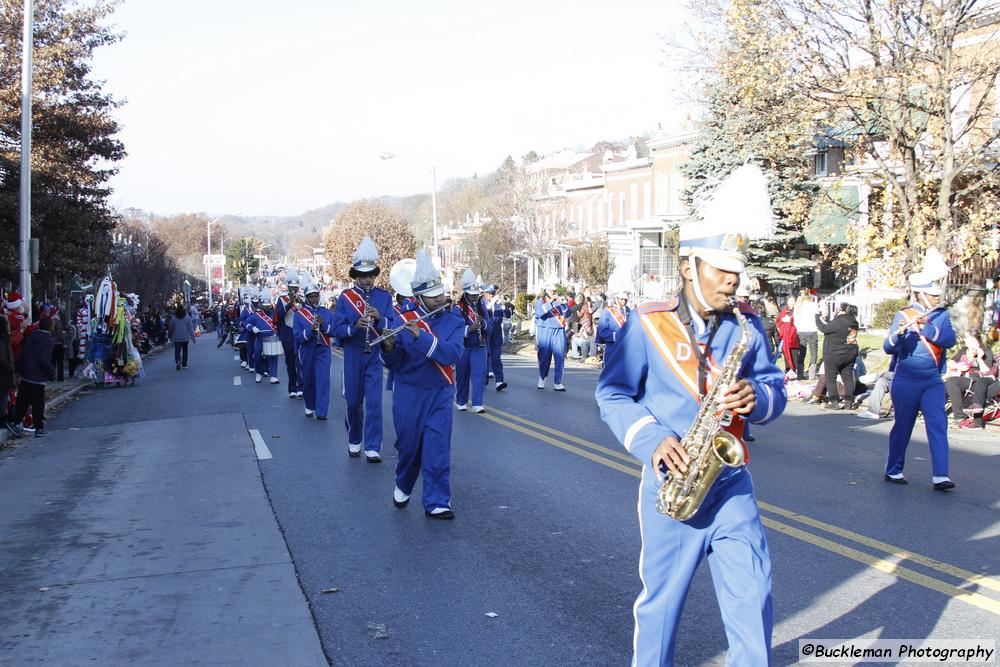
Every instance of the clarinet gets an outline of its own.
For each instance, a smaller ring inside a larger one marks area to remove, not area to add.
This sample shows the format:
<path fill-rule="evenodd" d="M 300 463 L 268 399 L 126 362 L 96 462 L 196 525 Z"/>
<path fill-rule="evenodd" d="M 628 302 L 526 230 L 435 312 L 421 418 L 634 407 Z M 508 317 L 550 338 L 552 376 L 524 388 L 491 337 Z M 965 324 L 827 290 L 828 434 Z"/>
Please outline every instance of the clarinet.
<path fill-rule="evenodd" d="M 478 319 L 479 346 L 482 347 L 485 345 L 485 323 L 483 311 L 480 307 L 482 297 L 479 295 L 476 300 L 475 308 Z"/>
<path fill-rule="evenodd" d="M 366 328 L 366 334 L 364 343 L 363 354 L 371 354 L 371 332 L 372 326 L 370 322 Z M 362 289 L 364 304 L 364 311 L 366 318 L 369 313 L 369 307 L 368 303 L 370 299 L 371 290 L 366 289 Z"/>

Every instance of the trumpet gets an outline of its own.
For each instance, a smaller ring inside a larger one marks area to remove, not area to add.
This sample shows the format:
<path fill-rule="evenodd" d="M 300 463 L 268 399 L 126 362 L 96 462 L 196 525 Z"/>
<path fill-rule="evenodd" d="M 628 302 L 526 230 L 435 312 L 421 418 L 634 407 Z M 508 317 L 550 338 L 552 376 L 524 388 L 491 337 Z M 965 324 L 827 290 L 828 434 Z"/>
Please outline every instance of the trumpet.
<path fill-rule="evenodd" d="M 377 344 L 402 332 L 408 325 L 417 323 L 427 319 L 451 306 L 450 303 L 446 302 L 437 308 L 427 313 L 407 322 L 403 325 L 393 329 L 386 331 L 381 335 L 369 342 L 373 345 Z"/>
<path fill-rule="evenodd" d="M 324 323 L 323 315 L 317 314 L 314 318 L 313 324 L 312 325 L 312 329 L 314 332 L 318 332 L 320 328 Z"/>

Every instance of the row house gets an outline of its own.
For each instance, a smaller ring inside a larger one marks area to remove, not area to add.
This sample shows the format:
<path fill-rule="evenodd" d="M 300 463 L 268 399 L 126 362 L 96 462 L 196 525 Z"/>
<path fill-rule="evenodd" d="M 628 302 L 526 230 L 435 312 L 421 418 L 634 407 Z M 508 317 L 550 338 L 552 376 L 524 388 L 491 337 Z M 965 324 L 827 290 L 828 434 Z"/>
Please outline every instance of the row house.
<path fill-rule="evenodd" d="M 648 156 L 639 156 L 635 146 L 620 154 L 604 153 L 597 164 L 594 156 L 580 157 L 573 164 L 576 171 L 545 169 L 545 192 L 536 197 L 541 226 L 559 231 L 560 242 L 555 253 L 538 260 L 528 260 L 528 290 L 537 292 L 546 282 L 579 283 L 571 262 L 572 251 L 597 239 L 607 239 L 614 268 L 607 288 L 613 292 L 621 290 L 632 292 L 635 299 L 653 298 L 677 289 L 677 261 L 676 228 L 685 215 L 681 196 L 685 186 L 681 166 L 688 157 L 697 133 L 685 131 L 672 135 L 661 135 L 647 141 Z"/>

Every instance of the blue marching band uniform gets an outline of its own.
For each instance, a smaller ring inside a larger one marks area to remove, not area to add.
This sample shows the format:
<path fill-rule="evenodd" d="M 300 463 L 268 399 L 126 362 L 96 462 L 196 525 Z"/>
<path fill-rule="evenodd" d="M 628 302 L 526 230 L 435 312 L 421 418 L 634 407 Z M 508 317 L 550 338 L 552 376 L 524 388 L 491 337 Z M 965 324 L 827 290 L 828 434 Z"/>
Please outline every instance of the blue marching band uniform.
<path fill-rule="evenodd" d="M 490 321 L 485 305 L 479 297 L 479 291 L 474 275 L 467 269 L 462 281 L 463 295 L 459 303 L 453 307 L 453 312 L 462 319 L 465 327 L 464 346 L 462 357 L 456 365 L 456 395 L 455 402 L 458 410 L 463 411 L 467 409 L 471 384 L 472 406 L 473 411 L 479 413 L 484 411 L 483 403 L 487 378 L 487 345 L 490 333 Z"/>
<path fill-rule="evenodd" d="M 372 286 L 366 292 L 361 281 L 371 284 L 379 274 L 377 249 L 370 237 L 365 236 L 353 254 L 350 274 L 357 282 L 355 287 L 345 289 L 337 299 L 333 315 L 333 334 L 343 348 L 342 391 L 346 403 L 345 426 L 348 438 L 348 452 L 351 457 L 360 457 L 363 448 L 367 460 L 374 463 L 381 462 L 382 435 L 382 381 L 383 365 L 380 347 L 369 343 L 388 327 L 393 318 L 393 298 L 386 290 Z M 357 325 L 362 317 L 369 318 L 367 326 Z M 379 313 L 375 321 L 369 320 L 374 311 Z"/>
<path fill-rule="evenodd" d="M 890 390 L 895 416 L 890 434 L 885 480 L 899 484 L 908 483 L 903 473 L 906 452 L 918 412 L 923 412 L 932 461 L 932 484 L 936 490 L 946 491 L 956 486 L 949 478 L 947 419 L 945 411 L 946 389 L 941 376 L 946 366 L 946 350 L 956 344 L 956 336 L 947 311 L 939 305 L 942 288 L 940 282 L 948 275 L 949 269 L 936 251 L 929 251 L 922 271 L 910 276 L 910 286 L 916 296 L 915 301 L 895 315 L 884 344 L 884 351 L 892 357 L 889 370 L 894 373 Z"/>
<path fill-rule="evenodd" d="M 344 290 L 338 298 L 333 315 L 334 335 L 343 345 L 343 393 L 346 403 L 345 424 L 352 455 L 359 455 L 362 440 L 367 458 L 375 458 L 367 452 L 380 453 L 382 445 L 382 401 L 381 388 L 383 364 L 379 346 L 370 347 L 366 350 L 365 341 L 377 338 L 378 332 L 388 328 L 389 313 L 393 312 L 391 294 L 379 288 L 372 288 L 366 300 L 363 289 L 356 287 Z M 370 305 L 379 312 L 379 322 L 366 328 L 360 328 L 355 325 Z"/>
<path fill-rule="evenodd" d="M 613 304 L 605 308 L 599 320 L 597 328 L 597 342 L 605 344 L 604 353 L 605 364 L 611 356 L 611 352 L 623 328 L 631 310 L 627 305 L 622 307 L 617 304 Z"/>
<path fill-rule="evenodd" d="M 547 294 L 538 299 L 535 304 L 537 355 L 539 372 L 538 389 L 544 389 L 550 366 L 554 359 L 554 390 L 565 391 L 562 380 L 567 344 L 566 328 L 570 310 L 568 306 L 557 301 L 554 286 L 549 286 Z"/>
<path fill-rule="evenodd" d="M 318 419 L 326 421 L 329 409 L 331 354 L 333 323 L 333 314 L 325 307 L 321 305 L 313 306 L 308 302 L 295 311 L 294 330 L 294 338 L 297 348 L 298 362 L 300 366 L 306 417 L 311 417 L 315 414 Z M 314 328 L 317 316 L 321 318 L 322 324 Z"/>
<path fill-rule="evenodd" d="M 275 318 L 278 328 L 278 334 L 282 344 L 283 352 L 288 380 L 288 391 L 290 397 L 301 398 L 303 393 L 300 362 L 296 350 L 296 342 L 294 328 L 295 309 L 293 302 L 293 296 L 289 294 L 283 294 L 277 300 L 275 306 Z M 289 284 L 289 288 L 294 285 Z"/>
<path fill-rule="evenodd" d="M 271 383 L 276 384 L 280 381 L 277 376 L 277 367 L 278 357 L 274 355 L 266 355 L 264 347 L 266 342 L 278 340 L 277 325 L 273 318 L 273 310 L 268 303 L 268 310 L 272 310 L 270 315 L 261 308 L 256 309 L 248 319 L 246 326 L 252 335 L 255 362 L 254 366 L 257 376 L 255 381 L 259 383 L 263 375 L 269 375 Z"/>
<path fill-rule="evenodd" d="M 403 296 L 397 295 L 396 302 L 393 306 L 392 319 L 389 327 L 394 328 L 400 326 L 403 322 L 402 313 L 412 310 L 416 307 L 416 302 L 412 296 Z M 394 372 L 392 368 L 387 368 L 385 390 L 392 392 L 394 387 Z"/>
<path fill-rule="evenodd" d="M 426 515 L 436 519 L 452 519 L 450 476 L 450 445 L 453 417 L 452 403 L 455 396 L 455 364 L 459 362 L 465 350 L 464 342 L 466 331 L 464 320 L 444 305 L 444 287 L 427 251 L 422 249 L 418 254 L 411 284 L 414 295 L 422 302 L 419 307 L 401 312 L 399 319 L 416 323 L 418 330 L 416 337 L 406 329 L 384 344 L 392 346 L 385 353 L 385 364 L 395 372 L 393 403 L 393 421 L 396 433 L 397 460 L 393 498 L 394 505 L 401 509 L 406 507 L 418 475 L 423 477 L 423 503 Z M 420 321 L 415 320 L 428 314 L 423 298 L 441 299 L 441 312 Z"/>
<path fill-rule="evenodd" d="M 675 664 L 675 639 L 685 598 L 698 565 L 704 558 L 708 561 L 729 644 L 727 665 L 770 665 L 770 644 L 773 621 L 771 595 L 771 563 L 748 468 L 726 467 L 709 490 L 697 514 L 682 522 L 656 512 L 659 483 L 652 456 L 669 436 L 681 441 L 698 414 L 701 398 L 741 335 L 738 323 L 731 313 L 710 308 L 700 288 L 699 262 L 705 262 L 732 281 L 745 267 L 745 239 L 731 227 L 746 222 L 735 216 L 703 214 L 700 222 L 680 227 L 681 255 L 687 258 L 693 278 L 685 278 L 684 296 L 692 289 L 702 308 L 696 308 L 685 298 L 644 304 L 630 314 L 607 356 L 596 394 L 602 418 L 628 451 L 643 464 L 638 505 L 641 538 L 640 573 L 643 588 L 634 606 L 633 666 Z M 745 419 L 761 425 L 780 416 L 786 405 L 783 374 L 773 363 L 759 319 L 747 309 L 743 311 L 753 334 L 750 345 L 740 364 L 738 376 L 753 388 L 754 406 L 747 415 L 735 414 L 727 430 L 738 438 Z M 756 171 L 764 202 L 759 213 L 767 222 L 772 218 L 762 172 Z M 713 311 L 706 322 L 701 311 Z M 717 192 L 727 192 L 724 182 Z"/>
<path fill-rule="evenodd" d="M 507 386 L 504 377 L 504 370 L 502 361 L 503 341 L 503 331 L 502 324 L 505 317 L 510 317 L 509 308 L 495 298 L 497 288 L 494 284 L 484 287 L 483 292 L 489 295 L 486 307 L 487 319 L 489 323 L 489 332 L 487 349 L 488 367 L 494 378 L 496 391 L 503 391 Z"/>

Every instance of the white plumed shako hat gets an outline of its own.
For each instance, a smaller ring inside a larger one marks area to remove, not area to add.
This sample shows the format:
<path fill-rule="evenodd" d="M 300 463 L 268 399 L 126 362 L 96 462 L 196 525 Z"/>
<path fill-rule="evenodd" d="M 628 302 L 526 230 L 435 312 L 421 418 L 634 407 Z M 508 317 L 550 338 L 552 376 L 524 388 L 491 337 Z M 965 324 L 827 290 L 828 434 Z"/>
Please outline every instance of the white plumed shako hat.
<path fill-rule="evenodd" d="M 774 232 L 774 218 L 764 173 L 756 165 L 748 164 L 738 168 L 722 181 L 708 197 L 694 205 L 700 219 L 681 224 L 679 232 L 679 254 L 683 257 L 698 257 L 719 270 L 740 274 L 745 270 L 748 239 L 771 238 Z"/>
<path fill-rule="evenodd" d="M 949 273 L 950 269 L 939 251 L 932 247 L 926 251 L 924 263 L 922 270 L 909 276 L 909 283 L 912 290 L 916 292 L 921 292 L 933 296 L 941 296 L 943 289 L 943 284 Z"/>
<path fill-rule="evenodd" d="M 289 267 L 286 271 L 286 285 L 289 287 L 296 287 L 300 286 L 298 270 L 294 267 Z"/>
<path fill-rule="evenodd" d="M 379 256 L 376 246 L 370 237 L 366 235 L 362 240 L 353 254 L 352 259 L 352 265 L 355 270 L 361 272 L 370 272 L 376 270 Z"/>
<path fill-rule="evenodd" d="M 463 292 L 474 295 L 479 294 L 480 290 L 479 282 L 471 269 L 466 269 L 463 273 L 461 279 L 461 285 Z"/>
<path fill-rule="evenodd" d="M 441 280 L 439 271 L 435 267 L 430 253 L 425 249 L 420 249 L 416 255 L 416 264 L 411 286 L 414 295 L 432 297 L 441 295 L 445 293 L 445 289 Z"/>

